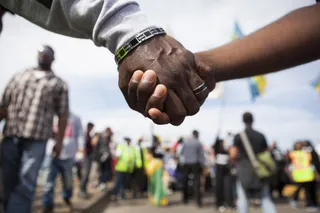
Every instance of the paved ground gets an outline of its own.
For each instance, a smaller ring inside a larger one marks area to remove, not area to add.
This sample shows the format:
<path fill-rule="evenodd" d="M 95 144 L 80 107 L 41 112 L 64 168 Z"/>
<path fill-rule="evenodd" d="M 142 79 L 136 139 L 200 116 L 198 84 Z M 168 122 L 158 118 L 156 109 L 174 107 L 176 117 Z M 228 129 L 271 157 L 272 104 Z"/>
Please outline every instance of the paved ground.
<path fill-rule="evenodd" d="M 117 205 L 113 203 L 109 204 L 109 206 L 104 213 L 132 213 L 136 212 L 143 213 L 163 213 L 167 212 L 174 213 L 192 213 L 196 212 L 203 213 L 217 213 L 214 207 L 213 198 L 207 197 L 204 201 L 204 206 L 200 209 L 196 207 L 193 203 L 187 205 L 183 205 L 179 200 L 180 196 L 177 194 L 175 194 L 170 197 L 171 204 L 167 207 L 154 207 L 149 205 L 146 199 L 140 200 L 136 200 L 120 201 Z M 289 207 L 287 203 L 277 203 L 277 209 L 279 213 L 293 213 L 306 212 L 302 209 L 298 210 L 294 210 Z M 259 208 L 251 207 L 250 213 L 260 213 L 262 212 Z"/>
<path fill-rule="evenodd" d="M 72 201 L 74 209 L 73 209 L 72 213 L 78 213 L 90 207 L 105 195 L 106 194 L 98 190 L 95 186 L 97 182 L 98 177 L 96 171 L 96 165 L 94 164 L 92 169 L 91 171 L 90 184 L 88 184 L 88 192 L 92 195 L 91 199 L 87 200 L 82 199 L 78 197 L 79 189 L 79 182 L 75 176 L 74 184 L 74 188 Z M 66 213 L 68 212 L 66 206 L 63 201 L 62 199 L 61 192 L 62 186 L 61 181 L 59 178 L 57 181 L 57 185 L 55 189 L 55 213 Z M 38 185 L 35 200 L 34 198 L 33 209 L 32 213 L 41 213 L 42 211 L 41 201 L 42 199 L 42 185 L 45 178 L 45 174 L 40 174 L 40 175 L 38 179 Z"/>

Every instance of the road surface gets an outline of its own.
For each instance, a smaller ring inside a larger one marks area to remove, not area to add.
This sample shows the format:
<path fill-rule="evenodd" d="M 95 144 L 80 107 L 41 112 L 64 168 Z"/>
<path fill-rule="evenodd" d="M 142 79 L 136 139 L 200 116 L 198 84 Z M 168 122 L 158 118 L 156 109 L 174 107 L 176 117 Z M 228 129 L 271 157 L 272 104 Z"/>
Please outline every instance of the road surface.
<path fill-rule="evenodd" d="M 168 212 L 173 213 L 192 213 L 196 212 L 203 213 L 218 213 L 214 206 L 213 198 L 208 197 L 204 199 L 204 204 L 202 208 L 198 208 L 195 204 L 191 202 L 187 205 L 183 205 L 179 200 L 180 197 L 179 194 L 175 194 L 170 196 L 170 200 L 171 204 L 167 207 L 154 207 L 149 205 L 146 199 L 139 200 L 135 200 L 119 201 L 118 204 L 110 203 L 109 207 L 106 209 L 104 213 L 136 213 L 134 212 L 143 213 L 164 213 Z M 282 203 L 277 203 L 277 209 L 278 213 L 293 213 L 306 212 L 303 209 L 295 210 L 290 207 L 286 201 Z M 262 213 L 261 209 L 256 207 L 250 207 L 250 213 Z"/>

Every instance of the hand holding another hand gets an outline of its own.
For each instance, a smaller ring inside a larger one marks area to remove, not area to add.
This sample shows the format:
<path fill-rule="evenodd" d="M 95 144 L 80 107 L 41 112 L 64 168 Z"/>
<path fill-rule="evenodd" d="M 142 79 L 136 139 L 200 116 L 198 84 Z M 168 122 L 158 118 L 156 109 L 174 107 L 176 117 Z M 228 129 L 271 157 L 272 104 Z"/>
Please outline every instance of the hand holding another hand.
<path fill-rule="evenodd" d="M 174 125 L 181 125 L 186 116 L 196 114 L 212 89 L 214 89 L 215 84 L 214 79 L 210 71 L 212 69 L 207 66 L 197 57 L 189 51 L 184 48 L 181 44 L 174 39 L 168 36 L 158 36 L 139 46 L 128 56 L 124 60 L 119 66 L 119 86 L 126 100 L 131 108 L 141 113 L 145 116 L 150 116 L 155 123 L 160 124 L 165 124 L 170 123 Z"/>

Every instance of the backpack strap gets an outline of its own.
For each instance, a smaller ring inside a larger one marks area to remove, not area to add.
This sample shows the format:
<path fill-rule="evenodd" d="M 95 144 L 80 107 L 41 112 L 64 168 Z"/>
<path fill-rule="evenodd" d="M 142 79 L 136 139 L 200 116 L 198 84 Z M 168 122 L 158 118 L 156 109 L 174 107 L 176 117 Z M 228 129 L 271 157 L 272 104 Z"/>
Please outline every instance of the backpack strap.
<path fill-rule="evenodd" d="M 248 137 L 245 131 L 243 132 L 241 132 L 240 135 L 241 140 L 250 161 L 250 162 L 254 168 L 258 166 L 259 164 L 257 160 L 256 155 L 254 153 L 253 149 L 251 145 Z"/>

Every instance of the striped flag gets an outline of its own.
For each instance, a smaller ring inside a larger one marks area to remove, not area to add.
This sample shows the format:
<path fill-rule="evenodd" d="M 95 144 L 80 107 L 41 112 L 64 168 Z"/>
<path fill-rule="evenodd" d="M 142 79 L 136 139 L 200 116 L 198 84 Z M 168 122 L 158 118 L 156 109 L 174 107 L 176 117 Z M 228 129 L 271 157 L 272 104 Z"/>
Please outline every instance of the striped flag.
<path fill-rule="evenodd" d="M 267 81 L 264 75 L 258 75 L 260 76 L 255 76 L 248 79 L 250 92 L 251 94 L 252 101 L 255 101 L 256 98 L 264 94 L 267 83 Z M 235 21 L 234 29 L 233 40 L 238 39 L 244 36 L 238 23 L 236 22 Z"/>

